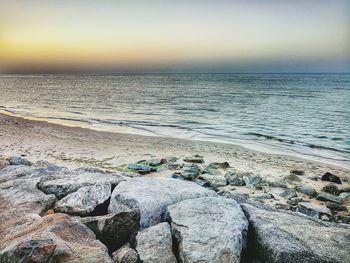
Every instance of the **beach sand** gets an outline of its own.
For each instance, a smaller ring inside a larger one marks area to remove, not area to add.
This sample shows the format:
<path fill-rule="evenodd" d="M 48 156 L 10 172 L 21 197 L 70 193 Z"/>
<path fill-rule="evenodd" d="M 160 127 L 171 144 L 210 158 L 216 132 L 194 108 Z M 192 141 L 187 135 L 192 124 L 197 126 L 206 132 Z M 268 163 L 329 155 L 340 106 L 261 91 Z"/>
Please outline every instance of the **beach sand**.
<path fill-rule="evenodd" d="M 21 155 L 32 161 L 45 160 L 69 167 L 86 166 L 92 166 L 112 170 L 116 167 L 127 163 L 156 158 L 162 158 L 174 156 L 180 158 L 197 154 L 202 155 L 207 163 L 212 162 L 227 162 L 238 171 L 245 172 L 251 172 L 265 176 L 278 177 L 288 174 L 292 170 L 303 170 L 306 176 L 319 176 L 329 171 L 341 177 L 350 176 L 350 170 L 329 164 L 306 160 L 291 156 L 271 154 L 248 149 L 237 145 L 178 139 L 96 131 L 94 130 L 76 127 L 72 127 L 49 123 L 44 121 L 37 121 L 0 114 L 0 152 L 4 155 Z"/>

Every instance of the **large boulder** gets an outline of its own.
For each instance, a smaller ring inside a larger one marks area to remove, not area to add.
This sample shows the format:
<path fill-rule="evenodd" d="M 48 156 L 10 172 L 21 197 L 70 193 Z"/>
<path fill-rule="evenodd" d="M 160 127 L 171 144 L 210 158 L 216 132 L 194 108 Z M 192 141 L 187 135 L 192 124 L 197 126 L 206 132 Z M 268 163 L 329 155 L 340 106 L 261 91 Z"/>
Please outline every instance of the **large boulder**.
<path fill-rule="evenodd" d="M 85 168 L 81 168 L 73 170 L 68 170 L 52 175 L 42 177 L 38 184 L 38 188 L 47 194 L 54 194 L 59 200 L 71 193 L 75 192 L 80 188 L 84 186 L 89 186 L 97 184 L 111 184 L 112 188 L 117 185 L 125 178 L 119 175 L 104 172 L 98 169 Z"/>
<path fill-rule="evenodd" d="M 171 229 L 176 241 L 177 250 L 179 251 L 179 258 L 181 262 L 206 262 L 210 263 L 221 262 L 240 262 L 241 252 L 245 247 L 248 228 L 248 222 L 239 204 L 233 200 L 217 197 L 208 197 L 183 201 L 169 206 L 167 210 L 168 217 L 171 223 Z"/>
<path fill-rule="evenodd" d="M 175 256 L 172 250 L 172 237 L 169 224 L 165 222 L 148 228 L 138 233 L 136 238 L 137 240 L 137 244 L 136 249 L 139 255 L 140 260 L 145 263 L 176 263 L 177 261 Z"/>
<path fill-rule="evenodd" d="M 92 230 L 95 234 L 98 239 L 108 247 L 110 253 L 121 247 L 124 244 L 128 242 L 135 246 L 135 238 L 139 229 L 139 224 L 140 218 L 139 211 L 135 209 L 122 212 L 100 216 L 88 217 L 81 218 L 81 222 Z"/>
<path fill-rule="evenodd" d="M 121 182 L 113 191 L 108 209 L 109 213 L 118 213 L 133 208 L 139 209 L 141 217 L 141 229 L 143 229 L 164 221 L 164 215 L 168 205 L 187 199 L 209 196 L 216 196 L 215 192 L 204 188 L 192 182 L 169 178 L 151 178 L 141 177 L 139 178 L 132 178 L 126 181 Z"/>
<path fill-rule="evenodd" d="M 261 209 L 248 204 L 242 204 L 242 207 L 249 221 L 248 250 L 246 254 L 250 256 L 248 262 L 264 262 L 275 263 L 294 262 L 335 263 L 350 262 L 350 229 L 349 227 L 328 223 L 322 223 L 321 221 L 315 220 L 297 213 Z"/>
<path fill-rule="evenodd" d="M 103 209 L 109 205 L 107 203 L 111 195 L 111 184 L 96 184 L 94 185 L 81 187 L 77 191 L 70 194 L 66 196 L 57 202 L 54 208 L 55 212 L 61 212 L 74 215 L 86 215 L 93 214 Z"/>
<path fill-rule="evenodd" d="M 12 229 L 5 234 L 1 236 L 0 249 L 0 262 L 72 262 L 76 263 L 81 262 L 99 262 L 103 263 L 112 261 L 108 254 L 107 248 L 99 241 L 95 239 L 95 235 L 90 229 L 83 225 L 76 219 L 70 217 L 64 214 L 53 214 L 25 222 L 25 223 Z"/>

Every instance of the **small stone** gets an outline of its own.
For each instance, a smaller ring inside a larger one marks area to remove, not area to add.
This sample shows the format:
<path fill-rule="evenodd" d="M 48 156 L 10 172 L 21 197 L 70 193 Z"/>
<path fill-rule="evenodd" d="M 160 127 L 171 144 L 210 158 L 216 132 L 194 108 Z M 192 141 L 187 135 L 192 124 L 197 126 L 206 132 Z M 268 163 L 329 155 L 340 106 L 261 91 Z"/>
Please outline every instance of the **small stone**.
<path fill-rule="evenodd" d="M 276 203 L 275 206 L 276 209 L 289 210 L 290 210 L 290 206 L 286 204 L 278 203 Z"/>
<path fill-rule="evenodd" d="M 286 202 L 288 203 L 286 204 L 292 205 L 290 206 L 295 206 L 299 203 L 304 201 L 303 198 L 298 197 L 294 197 L 292 198 Z"/>
<path fill-rule="evenodd" d="M 199 169 L 198 165 L 194 164 L 186 164 L 183 168 L 180 174 L 184 179 L 188 180 L 192 180 L 199 175 L 200 170 Z"/>
<path fill-rule="evenodd" d="M 285 180 L 283 181 L 292 182 L 299 182 L 302 180 L 295 174 L 288 174 L 290 175 L 286 175 L 283 179 Z"/>
<path fill-rule="evenodd" d="M 346 201 L 349 200 L 350 202 L 350 192 L 344 192 L 339 195 L 339 196 L 342 200 Z"/>
<path fill-rule="evenodd" d="M 258 190 L 262 189 L 263 183 L 264 183 L 263 179 L 259 176 L 243 176 L 243 181 L 245 182 L 246 186 L 254 190 Z"/>
<path fill-rule="evenodd" d="M 320 219 L 323 221 L 330 221 L 330 216 L 325 214 L 323 214 Z"/>
<path fill-rule="evenodd" d="M 269 181 L 268 184 L 270 187 L 283 188 L 287 188 L 287 186 L 286 182 L 285 182 L 282 180 L 276 180 L 272 181 Z"/>
<path fill-rule="evenodd" d="M 225 176 L 226 179 L 228 184 L 234 186 L 241 186 L 245 185 L 245 182 L 244 182 L 242 177 L 239 177 L 237 173 L 232 171 L 230 171 L 226 173 Z"/>
<path fill-rule="evenodd" d="M 7 166 L 10 165 L 9 161 L 0 159 L 0 170 L 1 170 Z"/>
<path fill-rule="evenodd" d="M 340 192 L 339 188 L 335 185 L 331 183 L 329 184 L 328 184 L 322 188 L 322 191 L 329 193 L 333 195 L 337 195 L 337 197 L 340 193 Z"/>
<path fill-rule="evenodd" d="M 305 174 L 304 171 L 300 170 L 291 170 L 290 173 L 293 174 L 301 176 Z"/>
<path fill-rule="evenodd" d="M 10 157 L 9 161 L 10 165 L 22 165 L 31 166 L 32 164 L 31 162 L 19 156 L 13 156 L 11 157 Z"/>
<path fill-rule="evenodd" d="M 341 204 L 343 202 L 342 198 L 328 194 L 324 193 L 320 193 L 316 198 L 316 200 L 337 203 L 337 204 Z"/>
<path fill-rule="evenodd" d="M 327 181 L 339 184 L 342 184 L 340 178 L 337 176 L 329 172 L 327 172 L 322 176 L 321 180 L 323 181 Z"/>
<path fill-rule="evenodd" d="M 331 216 L 331 212 L 330 209 L 327 208 L 322 206 L 312 204 L 308 202 L 299 202 L 298 205 L 297 212 L 299 212 L 308 215 L 308 216 L 320 219 L 322 215 L 326 215 Z"/>
<path fill-rule="evenodd" d="M 139 173 L 144 173 L 142 174 L 149 173 L 155 171 L 156 171 L 156 169 L 150 166 L 145 164 L 135 163 L 131 163 L 129 164 L 128 164 L 127 168 L 131 170 L 137 171 Z"/>
<path fill-rule="evenodd" d="M 346 207 L 340 205 L 336 203 L 328 202 L 326 203 L 326 207 L 330 209 L 332 211 L 346 211 Z"/>
<path fill-rule="evenodd" d="M 150 160 L 147 162 L 149 166 L 158 166 L 162 164 L 166 163 L 166 159 L 154 159 Z"/>
<path fill-rule="evenodd" d="M 290 199 L 296 197 L 297 197 L 297 195 L 295 191 L 290 189 L 288 189 L 279 194 L 279 196 L 283 197 L 289 200 Z"/>
<path fill-rule="evenodd" d="M 130 244 L 128 243 L 126 244 L 117 250 L 112 254 L 112 259 L 117 263 L 138 263 L 138 255 L 136 251 L 134 249 L 130 248 Z"/>
<path fill-rule="evenodd" d="M 183 159 L 185 162 L 194 163 L 204 163 L 204 160 L 202 156 L 196 155 L 192 157 L 186 157 Z"/>
<path fill-rule="evenodd" d="M 316 176 L 311 176 L 307 178 L 311 179 L 310 180 L 314 181 L 318 181 L 319 178 Z"/>
<path fill-rule="evenodd" d="M 208 183 L 210 187 L 216 188 L 225 186 L 227 185 L 227 181 L 225 177 L 222 175 L 213 175 L 203 174 L 198 177 L 198 178 Z"/>
<path fill-rule="evenodd" d="M 304 185 L 297 185 L 299 186 L 295 187 L 295 190 L 311 197 L 316 197 L 317 195 L 317 194 L 316 190 L 308 186 Z"/>

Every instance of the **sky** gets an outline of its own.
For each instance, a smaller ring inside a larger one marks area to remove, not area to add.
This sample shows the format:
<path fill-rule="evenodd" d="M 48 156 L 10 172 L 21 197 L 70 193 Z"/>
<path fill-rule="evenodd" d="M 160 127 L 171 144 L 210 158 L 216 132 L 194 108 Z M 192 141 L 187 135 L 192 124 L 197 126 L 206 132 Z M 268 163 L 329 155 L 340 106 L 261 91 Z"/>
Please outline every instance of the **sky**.
<path fill-rule="evenodd" d="M 0 0 L 0 73 L 66 73 L 143 72 L 238 72 L 350 72 L 350 1 L 344 0 L 241 0 L 233 1 L 219 0 L 215 1 L 205 0 L 144 0 L 140 1 L 84 0 Z"/>

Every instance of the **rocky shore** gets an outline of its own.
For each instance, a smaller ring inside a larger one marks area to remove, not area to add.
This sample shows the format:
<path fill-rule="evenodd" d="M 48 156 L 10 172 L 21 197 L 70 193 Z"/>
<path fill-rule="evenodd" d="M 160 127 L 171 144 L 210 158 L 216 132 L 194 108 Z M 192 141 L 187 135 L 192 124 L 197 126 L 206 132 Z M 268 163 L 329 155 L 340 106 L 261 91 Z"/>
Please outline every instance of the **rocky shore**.
<path fill-rule="evenodd" d="M 84 167 L 68 168 L 43 161 L 31 162 L 19 156 L 0 156 L 0 262 L 170 262 L 350 262 L 350 177 L 329 172 L 311 175 L 303 170 L 293 170 L 274 178 L 250 172 L 242 172 L 229 162 L 206 162 L 204 157 L 196 155 L 183 158 L 170 157 L 162 159 L 148 159 L 118 167 L 117 171 L 106 171 L 102 169 Z"/>

